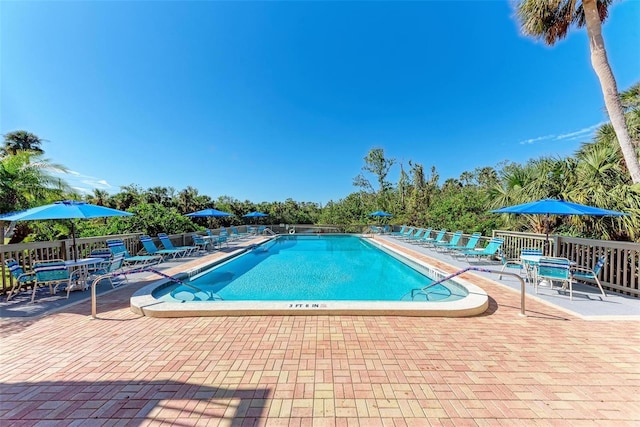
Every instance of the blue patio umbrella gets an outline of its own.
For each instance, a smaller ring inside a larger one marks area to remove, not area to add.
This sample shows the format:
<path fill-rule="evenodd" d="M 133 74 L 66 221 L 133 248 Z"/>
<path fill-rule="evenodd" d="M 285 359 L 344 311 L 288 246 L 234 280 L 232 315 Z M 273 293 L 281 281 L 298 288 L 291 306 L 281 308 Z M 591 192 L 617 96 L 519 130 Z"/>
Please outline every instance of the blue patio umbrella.
<path fill-rule="evenodd" d="M 210 208 L 191 213 L 187 214 L 186 215 L 186 216 L 191 217 L 223 217 L 232 216 L 233 214 L 221 211 L 216 209 Z"/>
<path fill-rule="evenodd" d="M 389 213 L 382 211 L 378 210 L 380 211 L 376 211 L 369 214 L 369 216 L 376 217 L 392 217 L 393 215 Z"/>
<path fill-rule="evenodd" d="M 369 214 L 369 216 L 379 218 L 383 218 L 392 217 L 393 215 L 384 211 L 379 210 Z"/>
<path fill-rule="evenodd" d="M 255 218 L 255 224 L 257 224 L 257 219 L 263 217 L 267 217 L 270 215 L 261 212 L 255 211 L 243 215 L 243 217 L 250 218 Z"/>
<path fill-rule="evenodd" d="M 263 217 L 267 217 L 270 215 L 260 212 L 256 211 L 246 214 L 242 216 L 250 218 L 252 217 L 254 218 Z"/>
<path fill-rule="evenodd" d="M 74 219 L 86 219 L 117 216 L 132 216 L 133 214 L 128 212 L 97 205 L 90 204 L 85 202 L 72 200 L 66 200 L 25 210 L 0 215 L 0 221 L 7 221 L 11 222 L 16 221 L 39 220 L 71 219 L 71 231 L 73 242 L 73 252 L 74 260 L 77 260 L 77 250 L 75 236 L 75 226 Z"/>
<path fill-rule="evenodd" d="M 572 215 L 595 216 L 599 217 L 610 216 L 626 216 L 630 214 L 621 212 L 594 207 L 565 201 L 556 199 L 544 199 L 536 201 L 502 208 L 490 211 L 490 212 L 495 213 L 527 214 L 534 215 L 545 215 L 545 225 L 546 237 L 545 246 L 548 241 L 548 236 L 549 216 L 554 215 L 565 216 Z"/>
<path fill-rule="evenodd" d="M 506 207 L 490 211 L 496 213 L 530 214 L 549 215 L 564 215 L 609 216 L 624 216 L 629 214 L 621 212 L 594 207 L 565 201 L 556 199 L 545 199 L 523 204 Z"/>

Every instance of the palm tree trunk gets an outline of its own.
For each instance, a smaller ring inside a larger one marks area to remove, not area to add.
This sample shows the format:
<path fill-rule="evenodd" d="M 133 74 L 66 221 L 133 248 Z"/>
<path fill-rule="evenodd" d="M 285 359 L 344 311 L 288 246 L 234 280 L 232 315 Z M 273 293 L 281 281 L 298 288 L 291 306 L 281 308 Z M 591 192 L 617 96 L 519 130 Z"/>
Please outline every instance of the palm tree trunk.
<path fill-rule="evenodd" d="M 626 125 L 625 118 L 618 92 L 617 85 L 608 61 L 601 30 L 601 22 L 597 6 L 597 0 L 583 0 L 583 5 L 591 53 L 591 60 L 593 68 L 599 79 L 604 97 L 605 105 L 618 140 L 628 170 L 634 183 L 640 183 L 640 164 L 636 150 L 632 142 Z"/>

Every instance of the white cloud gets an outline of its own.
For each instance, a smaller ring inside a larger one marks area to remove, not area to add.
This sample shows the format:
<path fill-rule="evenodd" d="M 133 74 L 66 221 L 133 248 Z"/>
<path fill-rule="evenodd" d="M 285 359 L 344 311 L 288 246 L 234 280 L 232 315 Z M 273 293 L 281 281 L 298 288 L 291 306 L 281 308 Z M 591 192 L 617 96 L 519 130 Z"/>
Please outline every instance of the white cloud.
<path fill-rule="evenodd" d="M 68 185 L 75 190 L 84 193 L 92 193 L 94 189 L 108 190 L 114 188 L 113 186 L 109 184 L 107 180 L 83 174 L 76 171 L 69 171 L 66 173 L 54 173 L 54 175 L 58 176 L 68 183 Z"/>
<path fill-rule="evenodd" d="M 86 177 L 86 176 L 81 179 L 81 183 L 94 187 L 92 188 L 105 189 L 109 189 L 113 187 L 104 179 L 99 179 L 91 177 Z"/>
<path fill-rule="evenodd" d="M 519 142 L 520 145 L 533 144 L 547 142 L 566 140 L 586 139 L 590 139 L 593 135 L 594 131 L 600 127 L 606 122 L 602 122 L 576 131 L 575 131 L 557 135 L 553 134 L 539 137 L 531 138 L 524 140 Z"/>
<path fill-rule="evenodd" d="M 71 188 L 76 191 L 82 193 L 86 194 L 90 194 L 93 193 L 92 189 L 85 188 L 76 186 L 72 186 Z"/>
<path fill-rule="evenodd" d="M 604 124 L 604 122 L 602 122 L 580 130 L 564 134 L 558 135 L 555 140 L 569 139 L 571 140 L 591 136 L 595 130 Z"/>
<path fill-rule="evenodd" d="M 523 145 L 536 143 L 537 142 L 546 140 L 551 139 L 555 137 L 555 135 L 549 135 L 545 136 L 524 140 L 519 142 L 519 144 Z"/>

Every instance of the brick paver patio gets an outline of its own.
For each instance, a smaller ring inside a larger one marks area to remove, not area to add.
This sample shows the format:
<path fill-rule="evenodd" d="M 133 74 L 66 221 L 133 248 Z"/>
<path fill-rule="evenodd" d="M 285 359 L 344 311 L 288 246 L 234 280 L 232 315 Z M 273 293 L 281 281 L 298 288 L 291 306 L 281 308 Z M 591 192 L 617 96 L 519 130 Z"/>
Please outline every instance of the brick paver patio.
<path fill-rule="evenodd" d="M 336 316 L 238 317 L 161 319 L 135 316 L 128 308 L 128 298 L 136 288 L 135 284 L 104 296 L 99 302 L 99 319 L 91 320 L 88 300 L 37 320 L 1 323 L 0 347 L 2 355 L 0 425 L 80 425 L 347 426 L 605 425 L 640 426 L 640 323 L 635 321 L 589 321 L 574 317 L 537 301 L 527 301 L 527 317 L 519 316 L 519 294 L 485 279 L 477 282 L 491 297 L 490 309 L 484 316 L 469 318 L 435 318 Z"/>

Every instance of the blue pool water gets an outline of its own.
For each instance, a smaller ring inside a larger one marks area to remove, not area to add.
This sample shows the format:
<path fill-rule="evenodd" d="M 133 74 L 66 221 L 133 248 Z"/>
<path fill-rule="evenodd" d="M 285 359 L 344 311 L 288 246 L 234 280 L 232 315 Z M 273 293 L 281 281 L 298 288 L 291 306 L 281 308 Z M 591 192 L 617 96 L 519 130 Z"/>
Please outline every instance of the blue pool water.
<path fill-rule="evenodd" d="M 187 301 L 210 300 L 218 297 L 226 301 L 290 301 L 294 300 L 387 301 L 411 300 L 410 296 L 411 290 L 429 285 L 433 280 L 410 266 L 358 236 L 342 235 L 285 235 L 267 242 L 241 255 L 193 277 L 184 283 L 157 289 L 153 296 L 164 301 Z M 421 301 L 450 301 L 464 298 L 467 294 L 466 288 L 450 282 L 431 287 L 426 297 L 422 296 Z"/>

